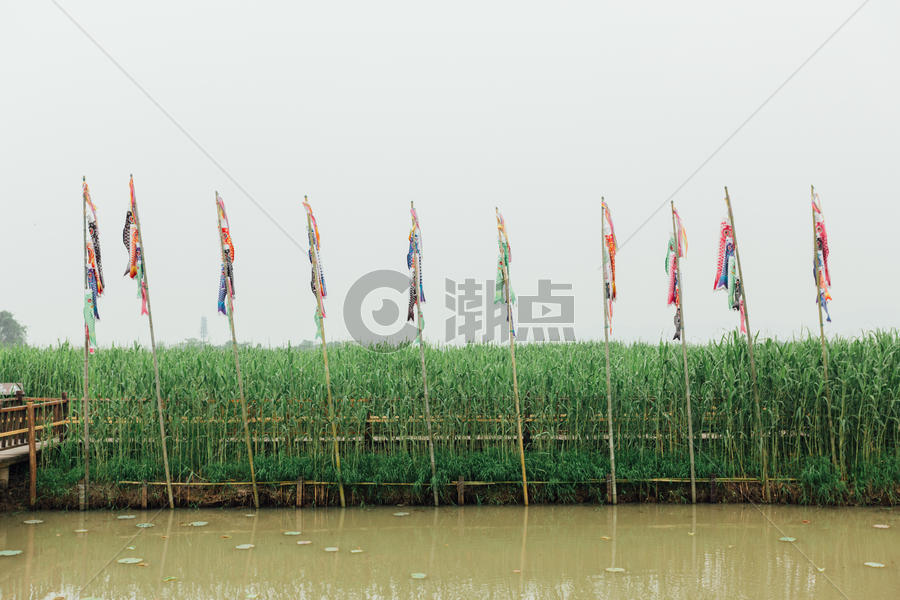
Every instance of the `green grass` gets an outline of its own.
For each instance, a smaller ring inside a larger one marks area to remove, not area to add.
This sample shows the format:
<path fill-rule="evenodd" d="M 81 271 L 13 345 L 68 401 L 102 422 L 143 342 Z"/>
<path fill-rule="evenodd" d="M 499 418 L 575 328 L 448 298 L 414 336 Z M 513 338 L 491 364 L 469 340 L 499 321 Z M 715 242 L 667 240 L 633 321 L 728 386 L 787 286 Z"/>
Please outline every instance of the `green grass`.
<path fill-rule="evenodd" d="M 828 342 L 833 431 L 828 430 L 819 340 L 760 341 L 756 348 L 763 430 L 770 476 L 799 477 L 810 492 L 809 501 L 823 501 L 847 492 L 840 484 L 857 481 L 855 495 L 895 489 L 900 476 L 900 341 L 896 330 Z M 344 481 L 406 481 L 426 485 L 432 479 L 427 459 L 418 349 L 410 347 L 391 353 L 374 353 L 352 344 L 330 346 L 329 359 L 340 434 L 353 438 L 341 443 Z M 605 363 L 602 343 L 524 344 L 517 349 L 519 384 L 526 427 L 529 478 L 560 482 L 603 477 L 607 468 Z M 505 346 L 475 345 L 458 348 L 428 348 L 426 352 L 440 482 L 463 476 L 485 481 L 519 479 L 509 354 Z M 324 374 L 319 350 L 244 348 L 240 350 L 259 480 L 333 479 L 325 405 Z M 236 380 L 230 348 L 163 349 L 159 354 L 172 472 L 176 479 L 232 480 L 247 478 Z M 687 436 L 680 348 L 676 344 L 612 344 L 610 366 L 619 477 L 687 477 Z M 91 360 L 92 430 L 91 467 L 93 480 L 160 479 L 161 459 L 150 352 L 136 347 L 101 349 Z M 736 336 L 688 348 L 698 475 L 759 477 L 760 459 L 745 341 Z M 29 396 L 59 397 L 65 391 L 72 399 L 72 416 L 81 415 L 82 349 L 63 345 L 50 348 L 0 347 L 0 381 L 22 381 Z M 42 469 L 60 468 L 59 482 L 71 479 L 67 472 L 81 465 L 79 428 L 59 450 L 42 454 Z M 384 421 L 366 425 L 369 417 L 382 417 Z M 831 455 L 830 436 L 834 434 L 836 453 Z"/>

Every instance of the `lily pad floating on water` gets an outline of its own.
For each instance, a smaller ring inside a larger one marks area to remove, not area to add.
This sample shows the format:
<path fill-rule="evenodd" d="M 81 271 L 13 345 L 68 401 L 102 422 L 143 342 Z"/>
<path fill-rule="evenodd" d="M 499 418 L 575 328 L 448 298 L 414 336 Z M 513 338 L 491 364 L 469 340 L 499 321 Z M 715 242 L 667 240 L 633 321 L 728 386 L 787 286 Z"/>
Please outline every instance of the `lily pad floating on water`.
<path fill-rule="evenodd" d="M 15 556 L 21 554 L 22 554 L 23 550 L 0 550 L 0 556 Z"/>
<path fill-rule="evenodd" d="M 625 572 L 625 569 L 620 567 L 608 567 L 605 569 L 607 572 L 614 573 L 618 573 Z"/>
<path fill-rule="evenodd" d="M 885 565 L 881 563 L 877 562 L 865 562 L 864 565 L 869 567 L 876 568 L 883 568 Z"/>
<path fill-rule="evenodd" d="M 787 536 L 779 538 L 779 541 L 786 542 L 795 542 L 796 538 L 794 537 Z"/>
<path fill-rule="evenodd" d="M 414 579 L 423 579 L 427 578 L 425 573 L 415 572 L 416 573 L 411 573 L 411 578 Z"/>
<path fill-rule="evenodd" d="M 308 545 L 312 543 L 310 540 L 301 540 L 296 542 L 299 545 Z"/>
<path fill-rule="evenodd" d="M 255 547 L 253 544 L 242 544 L 235 546 L 236 549 L 241 550 L 247 550 L 251 549 Z"/>
<path fill-rule="evenodd" d="M 336 547 L 327 547 L 323 549 L 326 552 L 338 552 L 340 548 Z"/>
<path fill-rule="evenodd" d="M 35 524 L 39 524 L 43 523 L 43 520 L 37 519 L 31 519 L 23 521 L 24 524 L 28 524 L 30 525 Z"/>
<path fill-rule="evenodd" d="M 208 525 L 208 522 L 204 521 L 196 521 L 189 523 L 189 526 L 194 527 L 200 527 Z"/>
<path fill-rule="evenodd" d="M 137 564 L 142 562 L 144 560 L 141 558 L 127 557 L 116 560 L 120 564 Z"/>
<path fill-rule="evenodd" d="M 119 515 L 118 517 L 117 515 L 117 519 L 121 520 L 134 519 L 136 518 L 136 515 Z"/>
<path fill-rule="evenodd" d="M 288 536 L 297 536 L 301 534 L 301 532 L 299 531 L 287 531 L 283 532 L 283 535 Z"/>
<path fill-rule="evenodd" d="M 886 529 L 890 528 L 890 525 L 886 524 L 884 524 L 878 523 L 880 524 L 875 524 L 874 523 L 873 528 L 882 529 Z"/>
<path fill-rule="evenodd" d="M 146 522 L 144 523 L 140 523 L 136 524 L 136 527 L 141 528 L 149 528 L 154 526 L 154 524 L 152 523 Z"/>

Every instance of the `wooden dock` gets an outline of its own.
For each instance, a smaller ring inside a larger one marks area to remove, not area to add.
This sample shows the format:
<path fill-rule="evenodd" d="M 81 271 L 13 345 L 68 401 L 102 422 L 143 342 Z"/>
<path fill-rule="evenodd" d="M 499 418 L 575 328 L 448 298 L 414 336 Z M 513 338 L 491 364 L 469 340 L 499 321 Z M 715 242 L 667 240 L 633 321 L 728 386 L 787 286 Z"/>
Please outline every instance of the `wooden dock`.
<path fill-rule="evenodd" d="M 14 398 L 2 399 L 0 403 L 0 490 L 5 490 L 9 485 L 9 466 L 22 462 L 29 462 L 30 486 L 30 504 L 35 505 L 36 498 L 37 453 L 49 445 L 58 441 L 64 433 L 69 421 L 69 401 L 64 393 L 61 399 L 27 398 L 19 388 Z"/>

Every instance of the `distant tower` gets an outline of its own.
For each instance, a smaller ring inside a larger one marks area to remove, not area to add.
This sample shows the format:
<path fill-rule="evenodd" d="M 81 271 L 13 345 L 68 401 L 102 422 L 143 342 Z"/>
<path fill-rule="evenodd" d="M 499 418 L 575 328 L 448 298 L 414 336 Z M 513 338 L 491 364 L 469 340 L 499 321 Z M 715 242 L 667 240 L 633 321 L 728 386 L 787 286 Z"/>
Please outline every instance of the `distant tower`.
<path fill-rule="evenodd" d="M 207 342 L 208 332 L 208 324 L 206 316 L 202 316 L 200 323 L 200 336 L 201 340 L 204 344 Z"/>

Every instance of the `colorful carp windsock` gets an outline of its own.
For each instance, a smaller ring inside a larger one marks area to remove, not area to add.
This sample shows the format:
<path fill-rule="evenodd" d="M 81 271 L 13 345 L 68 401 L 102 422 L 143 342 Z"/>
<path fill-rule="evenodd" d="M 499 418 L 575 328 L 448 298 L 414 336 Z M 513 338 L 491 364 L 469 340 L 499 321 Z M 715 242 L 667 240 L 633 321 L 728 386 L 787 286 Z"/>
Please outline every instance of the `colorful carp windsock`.
<path fill-rule="evenodd" d="M 130 207 L 127 212 L 123 232 L 123 240 L 128 256 L 128 265 L 123 276 L 128 275 L 137 281 L 138 287 L 137 297 L 141 299 L 141 315 L 148 314 L 146 282 L 144 278 L 143 257 L 140 238 L 135 218 L 136 208 L 135 210 L 136 198 L 134 185 L 132 177 L 129 182 L 130 194 Z"/>
<path fill-rule="evenodd" d="M 222 224 L 220 232 L 220 242 L 222 245 L 224 260 L 220 272 L 220 280 L 218 294 L 218 312 L 224 315 L 228 314 L 228 307 L 226 300 L 230 288 L 230 295 L 232 302 L 235 296 L 234 277 L 233 263 L 235 259 L 235 249 L 230 234 L 230 227 L 222 198 L 217 195 L 217 204 L 219 212 L 220 220 Z"/>
<path fill-rule="evenodd" d="M 102 260 L 99 239 L 99 227 L 96 212 L 96 208 L 93 203 L 86 180 L 83 184 L 83 196 L 88 208 L 87 215 L 87 224 L 89 236 L 88 246 L 92 251 L 92 258 L 91 263 L 94 270 L 97 281 L 98 295 L 102 294 L 105 286 L 105 281 L 102 266 Z"/>
<path fill-rule="evenodd" d="M 742 284 L 737 269 L 735 255 L 735 245 L 732 225 L 727 217 L 722 220 L 720 227 L 720 234 L 717 264 L 714 285 L 714 291 L 728 289 L 728 308 L 739 312 L 740 318 L 740 333 L 746 333 L 746 322 Z"/>
<path fill-rule="evenodd" d="M 85 291 L 84 298 L 84 307 L 83 311 L 85 323 L 85 333 L 88 340 L 89 351 L 92 355 L 96 350 L 97 346 L 95 329 L 96 313 L 95 299 L 91 291 Z"/>
<path fill-rule="evenodd" d="M 606 272 L 606 288 L 604 292 L 607 304 L 610 329 L 611 330 L 613 311 L 613 302 L 617 299 L 616 278 L 616 267 L 615 260 L 617 249 L 617 241 L 608 205 L 603 200 L 602 207 L 604 216 L 608 230 L 603 241 L 604 242 L 608 260 L 605 266 Z"/>
<path fill-rule="evenodd" d="M 823 213 L 820 206 L 818 194 L 815 194 L 811 204 L 815 220 L 816 254 L 814 260 L 814 279 L 817 283 L 818 296 L 817 300 L 826 314 L 827 322 L 831 322 L 830 314 L 828 310 L 828 302 L 832 300 L 829 290 L 831 283 L 829 267 L 829 248 Z"/>
<path fill-rule="evenodd" d="M 515 338 L 515 325 L 512 312 L 512 306 L 515 302 L 515 295 L 508 280 L 509 272 L 509 266 L 511 262 L 511 250 L 503 216 L 498 209 L 495 209 L 497 222 L 499 255 L 498 260 L 494 303 L 505 303 L 506 300 L 504 288 L 508 288 L 509 298 L 509 303 L 506 318 L 510 325 L 510 333 Z"/>
<path fill-rule="evenodd" d="M 673 208 L 676 227 L 677 237 L 670 237 L 668 245 L 666 259 L 666 271 L 668 275 L 668 282 L 667 303 L 676 307 L 675 317 L 674 315 L 675 332 L 673 339 L 677 340 L 681 339 L 682 323 L 681 315 L 682 311 L 680 283 L 678 279 L 678 259 L 686 254 L 687 246 L 687 239 L 685 229 L 677 212 Z"/>
<path fill-rule="evenodd" d="M 85 248 L 85 267 L 86 291 L 91 293 L 94 318 L 99 320 L 98 303 L 98 298 L 104 290 L 99 240 L 99 232 L 96 213 L 96 208 L 92 201 L 88 185 L 84 180 L 83 185 L 83 200 L 86 206 L 86 226 L 90 235 Z"/>
<path fill-rule="evenodd" d="M 327 295 L 320 249 L 320 239 L 317 222 L 308 201 L 305 197 L 303 203 L 308 219 L 309 258 L 311 267 L 311 291 L 317 299 L 317 303 L 314 318 L 317 330 L 316 337 L 321 337 L 322 327 L 322 320 L 325 316 L 324 300 Z"/>
<path fill-rule="evenodd" d="M 90 235 L 85 248 L 85 305 L 84 309 L 86 334 L 89 342 L 89 350 L 92 354 L 96 349 L 95 322 L 100 318 L 98 308 L 98 297 L 103 294 L 105 284 L 103 276 L 99 238 L 99 230 L 95 206 L 92 201 L 88 184 L 83 180 L 83 200 L 85 204 L 87 222 L 86 226 Z"/>
<path fill-rule="evenodd" d="M 410 211 L 412 224 L 408 239 L 409 243 L 407 258 L 407 264 L 410 274 L 409 300 L 407 321 L 414 321 L 418 305 L 425 302 L 424 288 L 423 284 L 422 237 L 420 226 L 415 208 L 411 207 Z"/>

